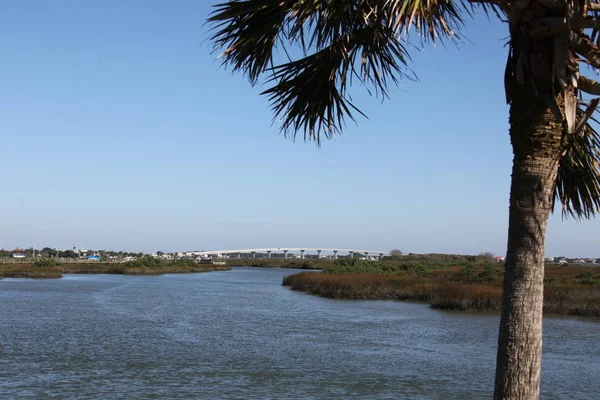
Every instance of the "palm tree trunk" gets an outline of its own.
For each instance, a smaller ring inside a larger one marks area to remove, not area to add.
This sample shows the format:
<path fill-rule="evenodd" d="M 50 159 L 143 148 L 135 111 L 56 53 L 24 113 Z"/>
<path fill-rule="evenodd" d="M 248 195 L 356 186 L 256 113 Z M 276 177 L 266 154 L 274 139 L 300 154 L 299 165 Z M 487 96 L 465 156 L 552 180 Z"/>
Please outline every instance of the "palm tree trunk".
<path fill-rule="evenodd" d="M 522 86 L 513 82 L 510 115 L 510 132 L 514 155 L 510 197 L 509 228 L 507 252 L 495 382 L 495 399 L 539 399 L 542 346 L 542 319 L 545 237 L 548 218 L 552 205 L 552 199 L 561 151 L 562 129 L 562 120 L 550 111 L 545 102 L 535 96 L 529 85 Z M 560 97 L 557 101 L 562 108 L 563 101 Z"/>

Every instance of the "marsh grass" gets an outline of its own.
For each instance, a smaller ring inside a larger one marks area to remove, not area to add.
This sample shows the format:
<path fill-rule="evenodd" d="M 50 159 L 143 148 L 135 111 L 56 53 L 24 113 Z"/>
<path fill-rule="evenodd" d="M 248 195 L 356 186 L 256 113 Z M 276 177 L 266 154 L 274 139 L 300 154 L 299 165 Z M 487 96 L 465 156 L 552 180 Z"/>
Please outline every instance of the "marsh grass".
<path fill-rule="evenodd" d="M 230 267 L 222 265 L 203 264 L 199 264 L 191 260 L 180 259 L 169 262 L 151 257 L 145 257 L 129 263 L 109 263 L 91 262 L 56 264 L 45 263 L 23 264 L 0 264 L 0 278 L 60 278 L 65 274 L 112 274 L 135 275 L 160 275 L 168 273 L 195 273 L 230 270 Z"/>
<path fill-rule="evenodd" d="M 41 279 L 62 278 L 62 272 L 56 268 L 33 267 L 31 264 L 0 264 L 0 278 L 32 278 Z"/>
<path fill-rule="evenodd" d="M 301 273 L 285 277 L 282 284 L 293 289 L 328 298 L 346 299 L 410 300 L 426 302 L 434 308 L 450 310 L 489 312 L 499 312 L 501 306 L 503 271 L 502 267 L 488 266 L 470 268 L 465 272 L 463 267 L 450 267 L 439 270 L 431 269 L 416 273 L 412 270 L 384 273 L 378 268 L 372 274 L 362 271 L 364 266 L 360 266 L 361 272 L 344 271 L 316 273 Z M 546 269 L 546 282 L 544 292 L 544 312 L 548 314 L 556 314 L 600 317 L 600 282 L 595 282 L 595 267 L 550 267 Z M 590 282 L 590 273 L 594 282 Z"/>
<path fill-rule="evenodd" d="M 293 259 L 272 259 L 264 258 L 262 259 L 230 259 L 226 261 L 227 265 L 239 267 L 277 268 L 306 269 L 322 269 L 332 265 L 333 261 L 325 259 L 307 259 L 303 260 Z"/>

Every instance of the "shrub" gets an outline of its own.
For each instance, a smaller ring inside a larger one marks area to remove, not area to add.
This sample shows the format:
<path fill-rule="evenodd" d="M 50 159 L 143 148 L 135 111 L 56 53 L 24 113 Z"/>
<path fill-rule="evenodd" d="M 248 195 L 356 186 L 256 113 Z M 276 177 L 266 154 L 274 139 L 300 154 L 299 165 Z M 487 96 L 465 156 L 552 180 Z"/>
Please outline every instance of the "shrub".
<path fill-rule="evenodd" d="M 319 268 L 315 262 L 316 261 L 309 260 L 305 261 L 293 261 L 282 265 L 282 268 L 286 268 L 305 269 L 319 269 Z"/>
<path fill-rule="evenodd" d="M 254 262 L 251 264 L 253 267 L 268 268 L 271 266 L 268 262 L 263 260 L 263 261 Z"/>
<path fill-rule="evenodd" d="M 503 272 L 502 271 L 497 269 L 490 266 L 486 266 L 484 270 L 477 277 L 477 281 L 482 282 L 491 282 L 497 278 L 495 277 L 501 276 Z"/>
<path fill-rule="evenodd" d="M 599 283 L 600 283 L 600 273 L 594 273 L 590 271 L 589 271 L 577 275 L 575 278 L 578 283 L 589 285 L 593 285 Z"/>
<path fill-rule="evenodd" d="M 40 259 L 42 260 L 35 261 L 32 265 L 33 267 L 38 268 L 46 268 L 57 267 L 61 265 L 54 259 Z"/>
<path fill-rule="evenodd" d="M 438 270 L 425 270 L 422 276 L 415 276 L 423 272 L 421 268 L 428 263 L 413 260 L 400 266 L 389 262 L 372 262 L 346 260 L 335 263 L 338 269 L 331 267 L 332 273 L 303 273 L 285 277 L 283 284 L 293 289 L 325 297 L 345 299 L 412 300 L 427 301 L 435 308 L 458 310 L 474 310 L 490 312 L 496 312 L 500 310 L 502 291 L 501 279 L 504 272 L 502 265 L 495 263 L 485 264 L 468 261 Z M 546 268 L 544 295 L 544 313 L 600 317 L 600 271 L 579 266 L 567 267 Z M 356 272 L 362 268 L 368 268 L 369 272 Z M 394 273 L 386 273 L 391 267 Z"/>
<path fill-rule="evenodd" d="M 141 258 L 127 263 L 125 265 L 129 268 L 143 268 L 158 269 L 167 267 L 168 263 L 163 259 L 157 258 L 150 256 L 145 256 Z"/>
<path fill-rule="evenodd" d="M 422 265 L 414 265 L 407 269 L 407 272 L 414 275 L 423 277 L 425 274 L 425 267 Z"/>
<path fill-rule="evenodd" d="M 179 258 L 169 263 L 169 267 L 182 268 L 197 268 L 199 264 L 193 260 L 184 258 Z"/>
<path fill-rule="evenodd" d="M 394 272 L 395 268 L 387 264 L 377 262 L 351 258 L 339 259 L 334 261 L 333 266 L 323 268 L 324 272 L 337 273 L 370 273 L 377 274 Z"/>

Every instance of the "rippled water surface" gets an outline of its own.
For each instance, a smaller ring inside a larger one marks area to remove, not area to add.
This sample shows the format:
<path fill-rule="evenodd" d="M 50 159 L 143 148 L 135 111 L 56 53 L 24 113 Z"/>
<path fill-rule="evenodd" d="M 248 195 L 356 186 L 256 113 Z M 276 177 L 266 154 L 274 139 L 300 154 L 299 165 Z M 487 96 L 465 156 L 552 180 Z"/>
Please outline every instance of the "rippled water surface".
<path fill-rule="evenodd" d="M 281 278 L 296 271 L 239 268 L 232 271 L 147 277 L 108 275 L 71 275 L 59 280 L 0 280 L 0 398 L 166 398 L 287 399 L 469 399 L 490 398 L 492 391 L 498 316 L 435 311 L 422 304 L 382 301 L 335 301 L 293 292 L 281 286 Z M 543 386 L 542 398 L 550 399 L 594 399 L 600 391 L 600 323 L 586 320 L 547 318 L 545 322 Z"/>

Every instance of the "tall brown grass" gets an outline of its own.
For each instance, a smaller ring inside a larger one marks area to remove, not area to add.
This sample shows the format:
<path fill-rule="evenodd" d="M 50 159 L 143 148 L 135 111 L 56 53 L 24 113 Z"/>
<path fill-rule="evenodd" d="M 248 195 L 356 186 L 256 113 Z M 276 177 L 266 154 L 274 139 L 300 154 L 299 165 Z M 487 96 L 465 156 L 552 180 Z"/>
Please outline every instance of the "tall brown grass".
<path fill-rule="evenodd" d="M 460 274 L 460 267 L 439 271 L 428 271 L 422 276 L 417 276 L 408 272 L 400 272 L 388 275 L 376 274 L 354 273 L 339 274 L 335 273 L 301 273 L 285 277 L 282 283 L 292 289 L 328 298 L 345 299 L 410 300 L 427 302 L 434 308 L 452 310 L 490 312 L 499 312 L 501 307 L 502 291 L 502 275 L 495 276 L 489 281 L 481 282 L 480 271 L 474 276 L 465 276 Z M 600 317 L 600 285 L 586 285 L 578 283 L 576 278 L 585 268 L 575 268 L 570 271 L 550 269 L 548 276 L 553 277 L 552 283 L 545 283 L 544 313 L 557 314 Z"/>
<path fill-rule="evenodd" d="M 0 278 L 61 278 L 63 274 L 112 274 L 135 275 L 160 275 L 170 273 L 194 273 L 230 270 L 229 266 L 206 264 L 194 264 L 194 263 L 170 265 L 165 265 L 159 268 L 150 268 L 141 266 L 130 266 L 124 263 L 106 263 L 85 262 L 81 263 L 73 263 L 61 264 L 55 267 L 37 267 L 31 264 L 0 264 Z"/>
<path fill-rule="evenodd" d="M 31 265 L 3 264 L 0 267 L 0 278 L 34 278 L 38 279 L 61 278 L 62 276 L 62 272 L 56 268 L 51 267 L 49 268 L 33 268 Z"/>

